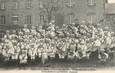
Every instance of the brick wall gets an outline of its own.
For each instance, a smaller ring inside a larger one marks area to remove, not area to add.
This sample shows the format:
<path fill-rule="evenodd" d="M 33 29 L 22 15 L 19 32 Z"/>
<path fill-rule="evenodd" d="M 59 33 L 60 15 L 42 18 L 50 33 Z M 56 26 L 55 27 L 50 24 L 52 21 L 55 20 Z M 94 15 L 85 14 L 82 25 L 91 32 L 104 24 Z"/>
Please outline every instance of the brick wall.
<path fill-rule="evenodd" d="M 96 23 L 103 19 L 104 18 L 103 14 L 104 16 L 104 2 L 105 4 L 104 0 L 95 0 L 95 4 L 93 5 L 88 5 L 88 0 L 0 0 L 0 5 L 5 2 L 5 5 L 4 4 L 2 5 L 3 7 L 2 7 L 3 9 L 0 9 L 0 16 L 5 16 L 5 24 L 1 24 L 0 22 L 0 25 L 9 25 L 7 26 L 11 25 L 9 26 L 15 25 L 19 25 L 23 26 L 24 25 L 26 20 L 26 16 L 31 16 L 31 25 L 41 25 L 42 23 L 42 21 L 40 21 L 40 16 L 40 12 L 44 14 L 41 14 L 41 15 L 45 14 L 46 15 L 45 17 L 47 22 L 47 13 L 48 12 L 43 13 L 42 10 L 41 8 L 40 10 L 40 5 L 42 8 L 42 4 L 47 4 L 49 2 L 54 1 L 55 4 L 53 5 L 56 6 L 57 4 L 57 11 L 54 11 L 52 14 L 52 18 L 50 19 L 55 19 L 57 24 L 62 25 L 64 23 L 71 23 L 75 21 L 75 19 L 78 19 L 79 21 L 83 20 L 93 22 L 91 23 Z M 31 7 L 30 8 L 26 8 L 27 4 L 28 6 L 28 1 L 30 1 L 31 5 Z M 73 5 L 69 7 L 68 7 L 69 5 Z M 18 17 L 18 18 L 16 17 L 17 15 Z M 14 3 L 16 2 L 17 4 Z M 70 16 L 71 14 L 71 18 Z M 1 17 L 0 19 L 1 21 Z M 4 7 L 5 6 L 5 9 Z"/>

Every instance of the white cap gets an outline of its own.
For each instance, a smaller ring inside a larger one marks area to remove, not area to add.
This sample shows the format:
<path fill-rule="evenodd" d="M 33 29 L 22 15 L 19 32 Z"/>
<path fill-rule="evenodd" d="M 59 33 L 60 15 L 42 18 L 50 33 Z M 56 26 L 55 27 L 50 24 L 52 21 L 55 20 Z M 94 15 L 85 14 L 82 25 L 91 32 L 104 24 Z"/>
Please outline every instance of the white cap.
<path fill-rule="evenodd" d="M 52 25 L 52 23 L 48 23 L 51 25 Z"/>
<path fill-rule="evenodd" d="M 80 43 L 83 44 L 85 43 L 85 40 L 83 38 Z"/>
<path fill-rule="evenodd" d="M 31 26 L 32 29 L 35 29 L 35 26 Z"/>
<path fill-rule="evenodd" d="M 55 20 L 52 20 L 51 23 L 55 23 Z"/>
<path fill-rule="evenodd" d="M 75 23 L 71 23 L 74 25 L 75 25 Z"/>
<path fill-rule="evenodd" d="M 109 32 L 106 34 L 109 36 L 111 36 L 111 33 Z"/>
<path fill-rule="evenodd" d="M 26 25 L 25 23 L 24 28 L 27 28 L 27 24 Z"/>

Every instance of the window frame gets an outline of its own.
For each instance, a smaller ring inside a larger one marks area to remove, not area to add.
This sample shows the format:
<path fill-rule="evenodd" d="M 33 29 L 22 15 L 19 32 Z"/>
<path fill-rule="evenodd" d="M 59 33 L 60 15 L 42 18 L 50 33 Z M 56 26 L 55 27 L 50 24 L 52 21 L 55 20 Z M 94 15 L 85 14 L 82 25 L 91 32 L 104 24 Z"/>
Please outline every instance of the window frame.
<path fill-rule="evenodd" d="M 6 8 L 6 3 L 4 2 L 0 2 L 0 10 L 5 10 Z"/>
<path fill-rule="evenodd" d="M 87 0 L 87 5 L 90 6 L 95 6 L 96 4 L 96 0 Z"/>
<path fill-rule="evenodd" d="M 17 24 L 19 21 L 19 16 L 18 15 L 14 15 L 13 14 L 12 19 L 13 24 Z"/>
<path fill-rule="evenodd" d="M 16 10 L 17 9 L 19 8 L 19 2 L 18 1 L 14 1 L 13 3 L 12 1 L 12 9 Z"/>
<path fill-rule="evenodd" d="M 31 9 L 32 7 L 32 0 L 26 0 L 25 5 L 26 10 L 27 9 Z"/>
<path fill-rule="evenodd" d="M 0 18 L 1 24 L 3 24 L 1 25 L 6 24 L 6 16 L 5 15 L 1 15 Z"/>
<path fill-rule="evenodd" d="M 88 19 L 88 23 L 93 24 L 93 22 L 96 18 L 96 13 L 92 12 L 89 12 L 87 15 Z"/>
<path fill-rule="evenodd" d="M 30 15 L 26 15 L 25 18 L 25 24 L 31 25 L 32 23 L 32 16 Z"/>

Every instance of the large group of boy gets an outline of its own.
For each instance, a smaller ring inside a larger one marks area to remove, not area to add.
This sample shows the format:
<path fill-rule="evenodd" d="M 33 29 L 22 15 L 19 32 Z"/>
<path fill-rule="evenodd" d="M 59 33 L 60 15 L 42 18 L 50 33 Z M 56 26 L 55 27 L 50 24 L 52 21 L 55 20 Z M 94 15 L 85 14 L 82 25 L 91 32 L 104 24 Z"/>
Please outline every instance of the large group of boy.
<path fill-rule="evenodd" d="M 101 28 L 100 28 L 93 24 L 89 24 L 83 21 L 81 23 L 63 24 L 62 27 L 59 27 L 55 25 L 55 21 L 52 21 L 52 22 L 44 26 L 42 26 L 40 25 L 39 27 L 31 26 L 31 28 L 27 28 L 29 27 L 26 25 L 23 26 L 25 27 L 17 30 L 6 30 L 6 34 L 3 35 L 5 36 L 1 38 L 2 42 L 0 44 L 0 53 L 4 58 L 5 61 L 12 60 L 19 60 L 21 64 L 22 63 L 27 63 L 28 57 L 30 57 L 32 61 L 36 59 L 36 56 L 40 58 L 43 64 L 45 63 L 45 59 L 46 61 L 49 57 L 51 58 L 55 58 L 55 55 L 58 54 L 60 60 L 61 59 L 65 58 L 66 55 L 68 59 L 72 59 L 76 58 L 80 60 L 81 59 L 85 58 L 90 59 L 90 57 L 91 53 L 97 50 L 98 50 L 99 54 L 98 57 L 100 61 L 104 61 L 106 62 L 109 57 L 109 53 L 111 53 L 114 51 L 109 48 L 114 48 L 115 44 L 115 36 L 114 32 L 104 30 Z"/>

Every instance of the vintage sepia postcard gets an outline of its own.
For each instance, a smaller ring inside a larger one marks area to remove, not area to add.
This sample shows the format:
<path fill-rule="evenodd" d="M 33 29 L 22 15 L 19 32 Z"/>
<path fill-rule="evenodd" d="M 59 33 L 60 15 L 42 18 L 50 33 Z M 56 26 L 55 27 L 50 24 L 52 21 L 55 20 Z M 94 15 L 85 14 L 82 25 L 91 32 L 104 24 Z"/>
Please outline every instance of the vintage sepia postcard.
<path fill-rule="evenodd" d="M 8 72 L 12 73 L 16 72 L 21 73 L 36 73 L 34 72 L 41 73 L 93 73 L 91 72 L 98 73 L 115 73 L 113 70 L 115 70 L 115 0 L 0 0 L 0 73 L 4 72 L 4 73 Z"/>

